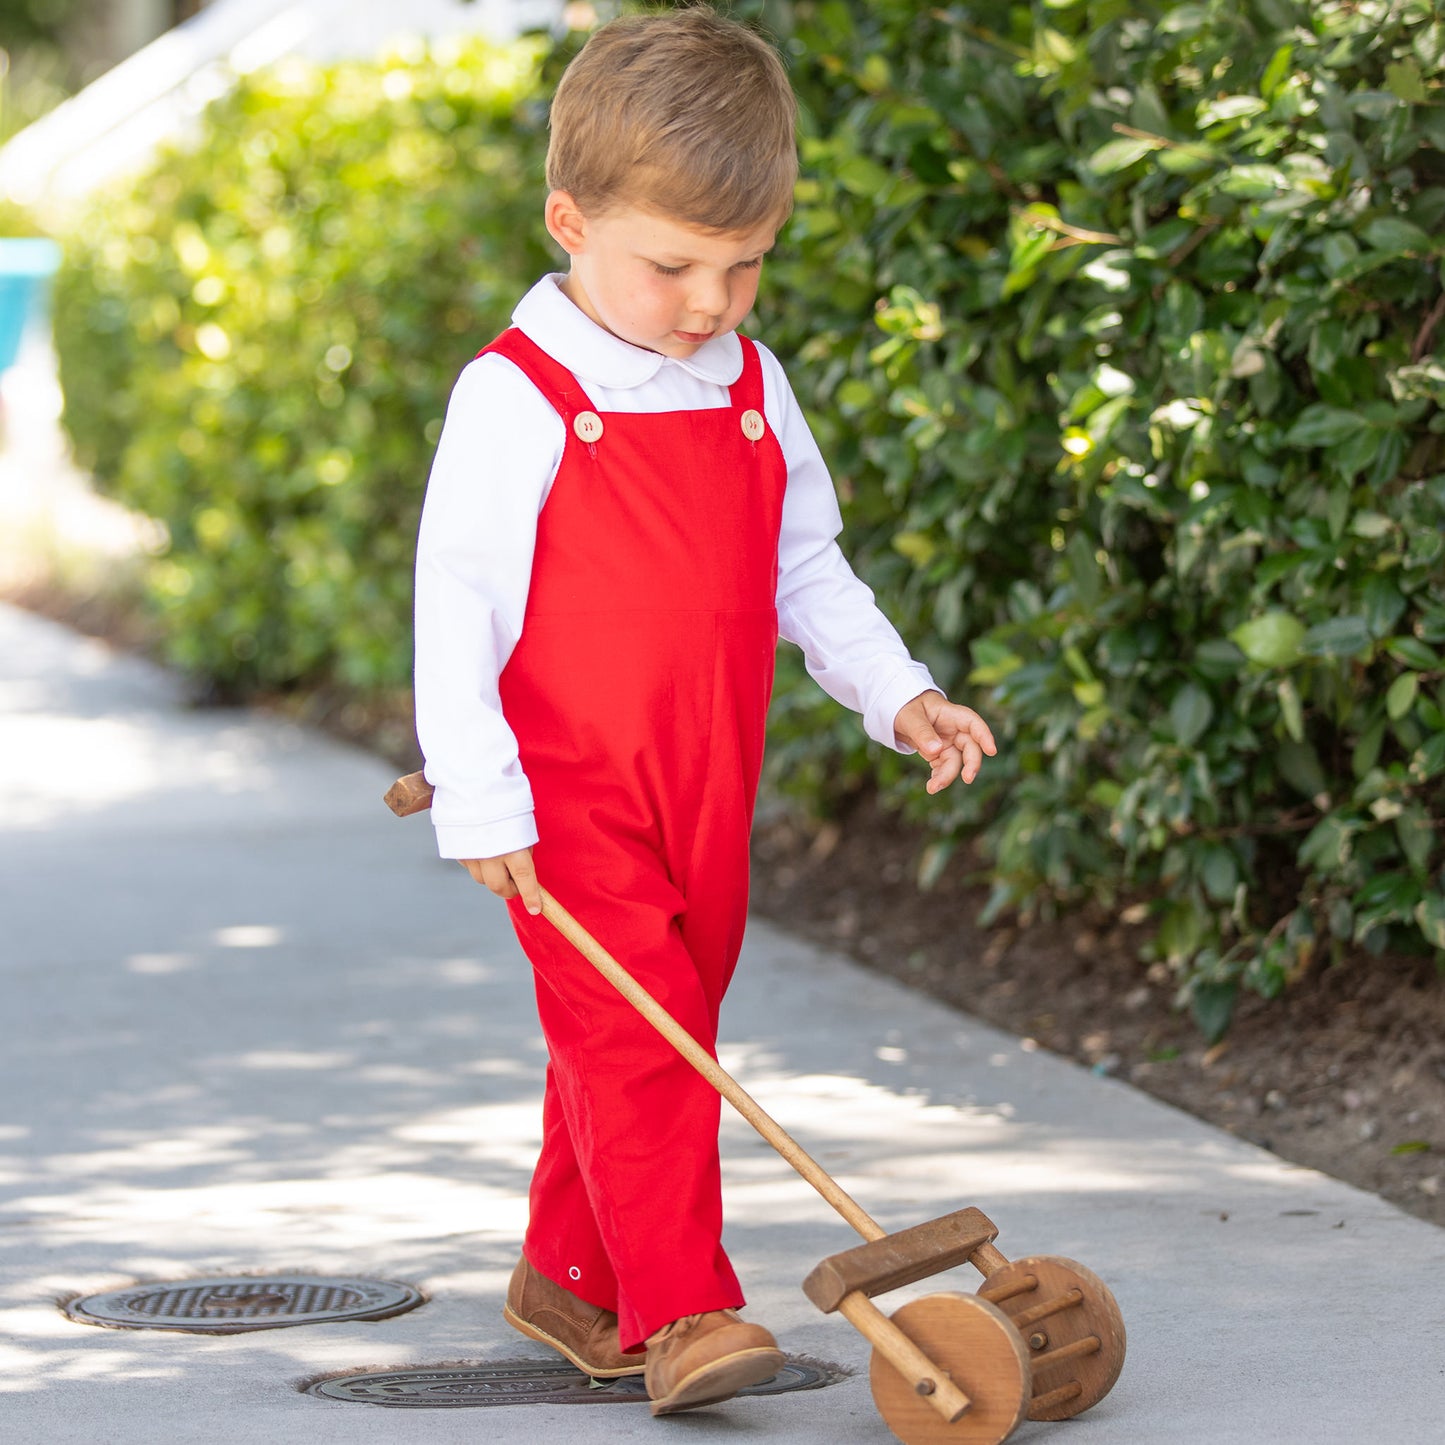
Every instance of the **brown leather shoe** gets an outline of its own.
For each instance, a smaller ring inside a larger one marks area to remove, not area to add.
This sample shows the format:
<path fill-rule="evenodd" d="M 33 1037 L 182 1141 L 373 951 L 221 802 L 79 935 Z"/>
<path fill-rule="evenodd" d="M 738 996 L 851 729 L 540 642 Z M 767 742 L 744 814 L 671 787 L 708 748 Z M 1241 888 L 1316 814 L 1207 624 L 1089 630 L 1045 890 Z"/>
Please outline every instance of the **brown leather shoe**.
<path fill-rule="evenodd" d="M 734 1310 L 727 1309 L 682 1317 L 649 1338 L 646 1358 L 645 1381 L 654 1417 L 727 1400 L 744 1387 L 768 1380 L 782 1368 L 786 1358 L 765 1328 L 743 1321 Z"/>
<path fill-rule="evenodd" d="M 557 1350 L 579 1369 L 596 1378 L 612 1378 L 643 1373 L 646 1359 L 645 1354 L 623 1354 L 619 1346 L 618 1317 L 614 1312 L 590 1305 L 541 1274 L 524 1259 L 519 1260 L 511 1278 L 503 1314 L 506 1321 L 523 1334 Z"/>

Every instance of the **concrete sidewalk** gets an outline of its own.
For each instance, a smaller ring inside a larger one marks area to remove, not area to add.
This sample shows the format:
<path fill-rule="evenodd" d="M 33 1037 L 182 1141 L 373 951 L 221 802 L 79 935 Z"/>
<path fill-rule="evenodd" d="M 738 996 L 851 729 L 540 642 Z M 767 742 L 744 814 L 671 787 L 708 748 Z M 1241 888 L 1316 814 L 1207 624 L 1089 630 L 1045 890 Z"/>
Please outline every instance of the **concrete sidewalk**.
<path fill-rule="evenodd" d="M 373 758 L 265 717 L 186 710 L 166 674 L 33 618 L 0 608 L 0 1099 L 0 1439 L 13 1445 L 262 1442 L 700 1440 L 886 1443 L 866 1382 L 867 1347 L 847 1324 L 815 1312 L 797 1286 L 815 1261 L 854 1242 L 851 1232 L 737 1118 L 724 1120 L 730 1244 L 757 1318 L 775 1328 L 785 1349 L 854 1370 L 841 1385 L 654 1421 L 640 1407 L 393 1410 L 313 1399 L 296 1386 L 327 1371 L 548 1355 L 502 1325 L 498 1308 L 523 1227 L 544 1063 L 525 965 L 498 906 L 435 853 L 426 820 L 394 821 L 379 803 L 390 770 Z M 1131 1336 L 1124 1376 L 1107 1400 L 1069 1425 L 1025 1425 L 1013 1439 L 1329 1445 L 1445 1439 L 1445 1234 L 1371 1196 L 1282 1161 L 760 924 L 754 926 L 723 1024 L 723 1062 L 891 1230 L 975 1203 L 999 1224 L 1005 1254 L 1062 1253 L 1089 1265 L 1114 1288 Z M 430 1298 L 420 1309 L 382 1322 L 327 1324 L 223 1337 L 96 1329 L 66 1319 L 56 1300 L 141 1279 L 269 1271 L 374 1275 L 419 1284 Z M 901 1293 L 978 1286 L 968 1269 Z"/>

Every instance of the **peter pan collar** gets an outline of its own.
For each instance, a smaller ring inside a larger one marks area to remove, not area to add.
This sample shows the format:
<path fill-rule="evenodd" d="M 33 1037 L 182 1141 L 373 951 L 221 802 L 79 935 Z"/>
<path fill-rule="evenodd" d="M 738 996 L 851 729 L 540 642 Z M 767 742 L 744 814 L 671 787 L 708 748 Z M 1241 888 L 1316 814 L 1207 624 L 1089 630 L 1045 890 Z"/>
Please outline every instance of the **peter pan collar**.
<path fill-rule="evenodd" d="M 584 383 L 590 381 L 607 388 L 633 388 L 650 382 L 664 366 L 676 366 L 706 382 L 730 387 L 740 378 L 743 366 L 742 344 L 734 331 L 712 338 L 687 359 L 671 358 L 627 343 L 593 321 L 561 291 L 562 272 L 543 276 L 520 301 L 513 313 L 512 322 L 540 347 Z"/>

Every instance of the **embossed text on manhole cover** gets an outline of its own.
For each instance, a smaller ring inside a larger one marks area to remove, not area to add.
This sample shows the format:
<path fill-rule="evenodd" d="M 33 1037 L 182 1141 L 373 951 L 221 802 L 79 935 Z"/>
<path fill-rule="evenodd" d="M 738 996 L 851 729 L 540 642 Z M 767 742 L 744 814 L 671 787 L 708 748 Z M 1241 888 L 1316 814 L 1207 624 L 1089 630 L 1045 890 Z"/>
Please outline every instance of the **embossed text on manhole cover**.
<path fill-rule="evenodd" d="M 482 1407 L 539 1403 L 553 1405 L 620 1403 L 644 1404 L 648 1399 L 641 1374 L 597 1383 L 564 1361 L 513 1360 L 472 1366 L 454 1366 L 359 1373 L 316 1381 L 306 1392 L 324 1398 L 395 1407 Z M 740 1395 L 766 1395 L 820 1388 L 837 1382 L 844 1373 L 810 1361 L 789 1360 L 773 1378 L 740 1391 Z"/>
<path fill-rule="evenodd" d="M 67 1314 L 78 1322 L 122 1328 L 142 1328 L 201 1333 L 226 1334 L 322 1322 L 381 1319 L 410 1310 L 422 1302 L 423 1296 L 412 1286 L 375 1279 L 297 1275 L 231 1277 L 142 1283 L 77 1299 L 64 1306 Z"/>

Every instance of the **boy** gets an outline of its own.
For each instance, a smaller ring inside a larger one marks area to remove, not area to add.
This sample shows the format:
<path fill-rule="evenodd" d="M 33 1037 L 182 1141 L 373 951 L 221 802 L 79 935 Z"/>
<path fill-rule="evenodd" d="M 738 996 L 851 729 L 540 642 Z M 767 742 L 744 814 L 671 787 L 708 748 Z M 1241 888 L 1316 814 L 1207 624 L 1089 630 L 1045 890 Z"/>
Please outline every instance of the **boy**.
<path fill-rule="evenodd" d="M 792 206 L 795 100 L 776 54 L 752 32 L 703 7 L 617 20 L 599 30 L 567 70 L 552 106 L 545 224 L 571 264 L 526 294 L 506 331 L 458 378 L 433 466 L 418 543 L 415 700 L 440 851 L 505 900 L 532 966 L 549 1057 L 542 1152 L 531 1187 L 529 1228 L 503 1311 L 509 1322 L 599 1378 L 643 1372 L 654 1415 L 710 1404 L 774 1374 L 784 1359 L 768 1331 L 737 1316 L 743 1294 L 722 1248 L 717 1094 L 539 917 L 537 875 L 696 1039 L 714 1048 L 721 1000 L 739 953 L 746 913 L 748 844 L 778 632 L 803 647 L 810 672 L 836 698 L 861 712 L 871 737 L 930 762 L 929 792 L 972 778 L 995 743 L 979 716 L 944 699 L 848 567 L 834 541 L 842 525 L 828 474 L 777 360 L 734 330 L 753 306 L 761 263 Z"/>

